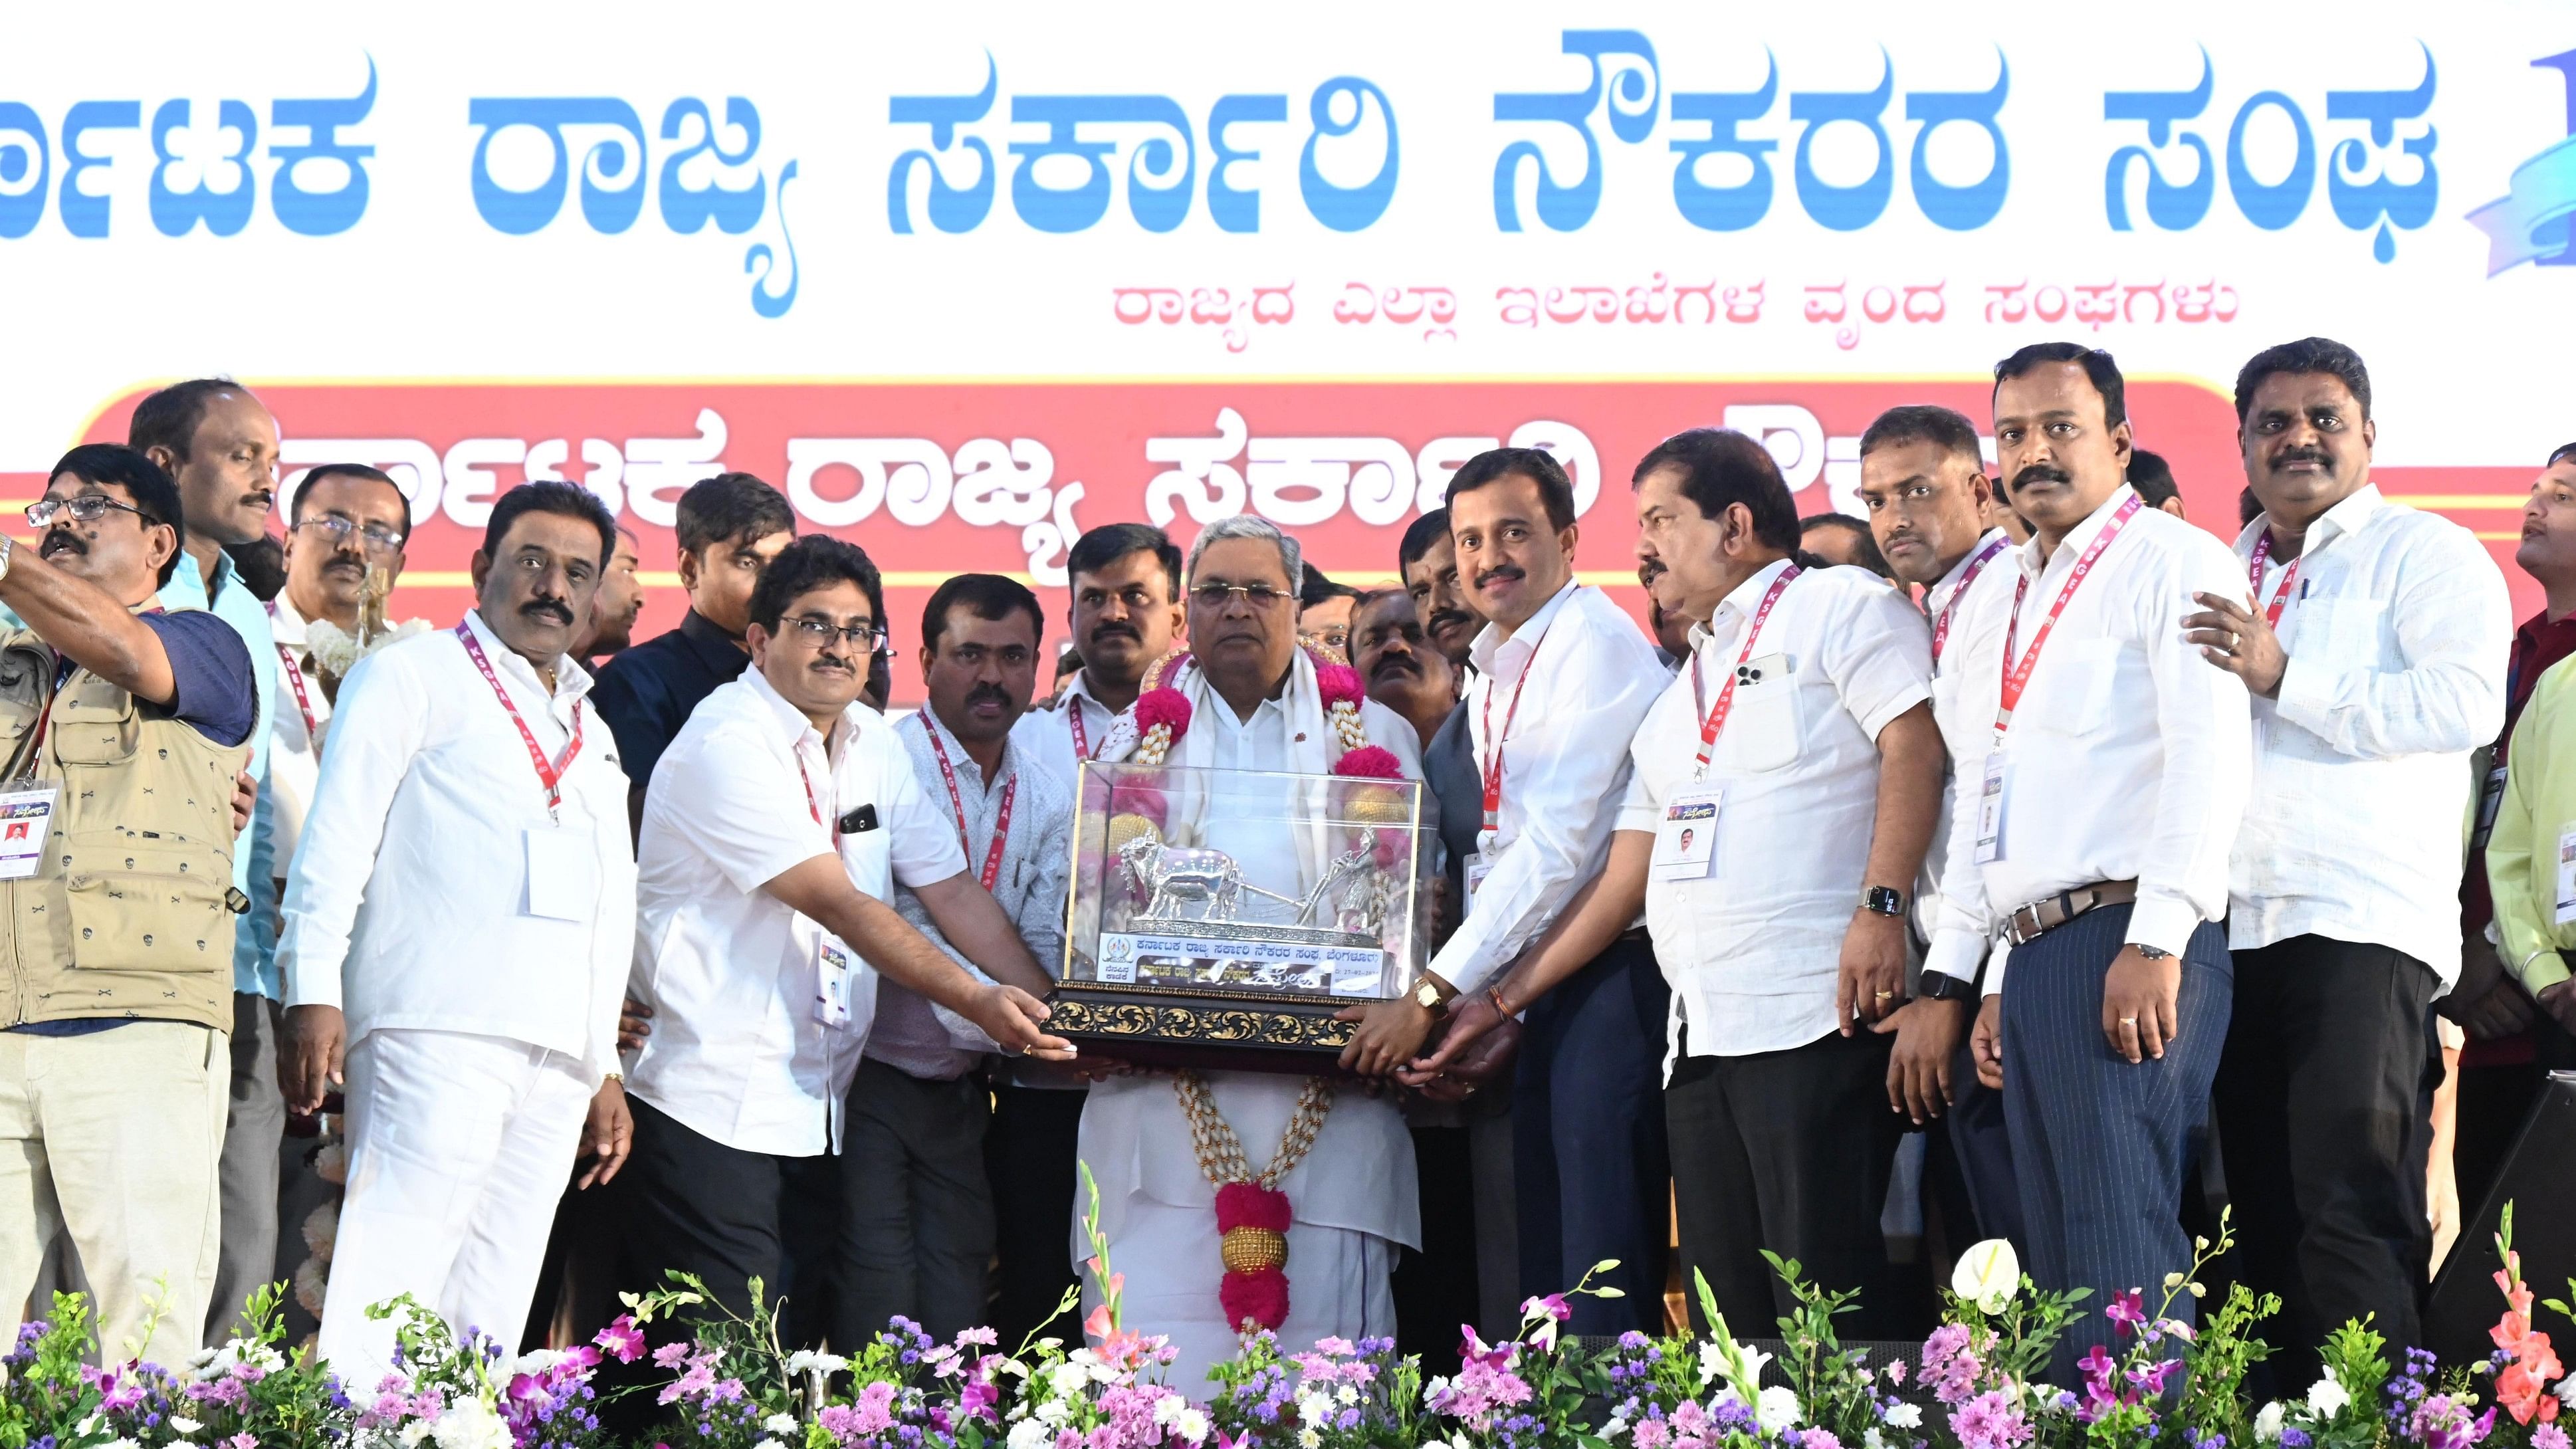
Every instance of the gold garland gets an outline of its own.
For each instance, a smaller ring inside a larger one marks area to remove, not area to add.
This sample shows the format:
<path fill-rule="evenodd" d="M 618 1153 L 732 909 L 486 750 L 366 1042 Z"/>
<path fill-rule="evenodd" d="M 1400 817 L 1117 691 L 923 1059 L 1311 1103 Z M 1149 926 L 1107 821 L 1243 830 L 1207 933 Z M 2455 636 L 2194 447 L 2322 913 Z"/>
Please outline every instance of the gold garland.
<path fill-rule="evenodd" d="M 1334 1088 L 1324 1077 L 1307 1078 L 1280 1144 L 1266 1168 L 1257 1176 L 1252 1172 L 1239 1137 L 1221 1115 L 1206 1084 L 1197 1072 L 1184 1070 L 1175 1075 L 1175 1089 L 1190 1126 L 1197 1163 L 1211 1184 L 1218 1187 L 1246 1181 L 1272 1191 L 1311 1149 L 1334 1099 Z"/>

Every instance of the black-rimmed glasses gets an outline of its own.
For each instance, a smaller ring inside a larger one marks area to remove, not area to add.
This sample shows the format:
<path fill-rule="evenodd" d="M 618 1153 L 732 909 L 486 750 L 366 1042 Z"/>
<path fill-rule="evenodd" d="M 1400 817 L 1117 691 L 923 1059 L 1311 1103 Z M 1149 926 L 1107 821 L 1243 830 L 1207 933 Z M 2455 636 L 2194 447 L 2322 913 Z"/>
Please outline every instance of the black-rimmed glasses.
<path fill-rule="evenodd" d="M 25 515 L 30 524 L 40 530 L 49 528 L 57 517 L 67 514 L 73 522 L 83 524 L 95 523 L 112 509 L 133 513 L 148 526 L 158 521 L 137 507 L 100 494 L 81 494 L 65 498 L 44 498 L 28 506 Z"/>

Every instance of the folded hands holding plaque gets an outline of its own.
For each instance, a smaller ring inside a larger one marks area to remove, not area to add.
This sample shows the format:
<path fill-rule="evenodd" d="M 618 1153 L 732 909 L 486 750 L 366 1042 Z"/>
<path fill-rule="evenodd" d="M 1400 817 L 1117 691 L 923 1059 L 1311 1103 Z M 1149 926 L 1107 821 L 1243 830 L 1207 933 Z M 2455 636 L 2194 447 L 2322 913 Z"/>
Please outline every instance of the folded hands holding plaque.
<path fill-rule="evenodd" d="M 1084 762 L 1080 775 L 1073 852 L 1072 919 L 1053 1029 L 1139 1064 L 1328 1072 L 1352 1030 L 1333 1016 L 1345 1007 L 1398 996 L 1411 987 L 1426 960 L 1430 821 L 1422 785 L 1403 777 L 1387 750 L 1327 738 L 1324 758 L 1289 760 L 1335 771 L 1310 774 L 1170 762 L 1173 742 L 1190 731 L 1187 707 L 1158 710 L 1149 697 L 1135 714 L 1138 744 L 1125 763 Z M 1357 681 L 1346 670 L 1321 672 L 1320 694 Z M 1218 732 L 1232 721 L 1206 721 L 1199 728 Z"/>

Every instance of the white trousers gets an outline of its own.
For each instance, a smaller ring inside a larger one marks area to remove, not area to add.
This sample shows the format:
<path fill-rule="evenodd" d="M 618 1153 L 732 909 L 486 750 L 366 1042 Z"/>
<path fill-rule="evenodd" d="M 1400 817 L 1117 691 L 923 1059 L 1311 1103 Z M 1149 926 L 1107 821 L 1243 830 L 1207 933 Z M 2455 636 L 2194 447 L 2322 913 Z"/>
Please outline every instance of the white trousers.
<path fill-rule="evenodd" d="M 56 1233 L 67 1230 L 96 1301 L 103 1356 L 113 1362 L 136 1356 L 167 1367 L 183 1366 L 196 1347 L 214 1285 L 218 1255 L 217 1163 L 225 1127 L 230 1057 L 225 1033 L 188 1023 L 142 1020 L 90 1034 L 62 1037 L 0 1031 L 0 1300 L 14 1329 L 23 1307 L 50 1318 L 51 1304 L 26 1302 Z"/>
<path fill-rule="evenodd" d="M 377 1030 L 350 1051 L 345 1065 L 349 1167 L 319 1338 L 319 1351 L 354 1399 L 366 1400 L 391 1368 L 395 1324 L 368 1318 L 366 1308 L 407 1293 L 459 1331 L 476 1327 L 513 1353 L 527 1316 L 558 1201 L 566 1188 L 593 1090 L 578 1060 L 506 1038 L 437 1031 Z"/>
<path fill-rule="evenodd" d="M 1183 1208 L 1136 1195 L 1127 1201 L 1119 1236 L 1110 1245 L 1111 1270 L 1123 1276 L 1122 1326 L 1131 1331 L 1166 1337 L 1179 1352 L 1164 1381 L 1193 1398 L 1215 1391 L 1206 1376 L 1210 1365 L 1234 1356 L 1238 1345 L 1234 1326 L 1226 1323 L 1217 1292 L 1223 1271 L 1221 1241 L 1212 1207 Z M 1390 1240 L 1355 1231 L 1291 1221 L 1288 1240 L 1289 1314 L 1277 1334 L 1284 1352 L 1305 1352 L 1321 1337 L 1392 1337 L 1396 1329 L 1390 1279 L 1399 1251 Z M 1097 1284 L 1087 1272 L 1082 1310 L 1086 1316 L 1099 1301 Z M 1050 1330 L 1072 1341 L 1080 1328 L 1060 1322 Z"/>

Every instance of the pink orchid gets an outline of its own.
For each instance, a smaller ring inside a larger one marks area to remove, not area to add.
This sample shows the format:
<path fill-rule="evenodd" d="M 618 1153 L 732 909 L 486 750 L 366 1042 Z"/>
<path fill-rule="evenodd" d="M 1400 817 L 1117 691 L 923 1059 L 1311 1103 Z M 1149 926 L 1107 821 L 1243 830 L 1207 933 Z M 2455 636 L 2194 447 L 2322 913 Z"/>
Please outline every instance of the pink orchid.
<path fill-rule="evenodd" d="M 647 1351 L 645 1336 L 631 1315 L 621 1315 L 596 1335 L 593 1342 L 611 1353 L 620 1363 L 633 1363 Z"/>

